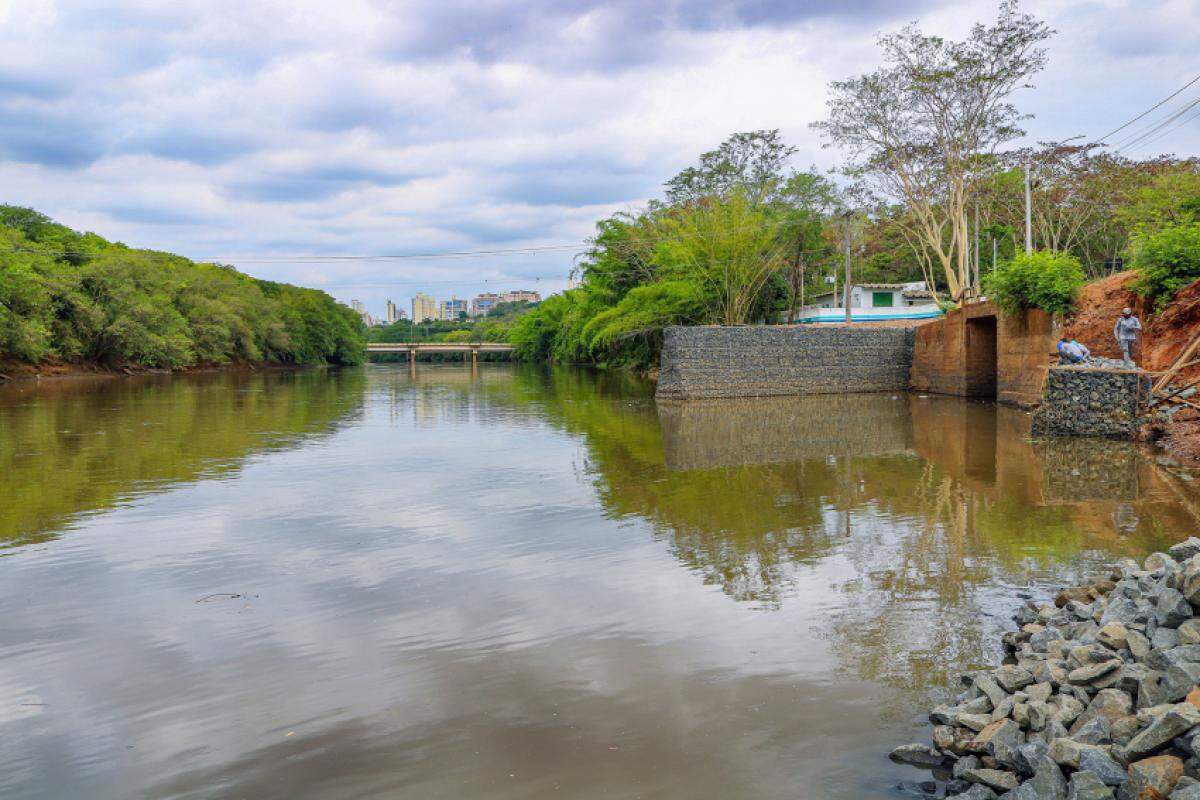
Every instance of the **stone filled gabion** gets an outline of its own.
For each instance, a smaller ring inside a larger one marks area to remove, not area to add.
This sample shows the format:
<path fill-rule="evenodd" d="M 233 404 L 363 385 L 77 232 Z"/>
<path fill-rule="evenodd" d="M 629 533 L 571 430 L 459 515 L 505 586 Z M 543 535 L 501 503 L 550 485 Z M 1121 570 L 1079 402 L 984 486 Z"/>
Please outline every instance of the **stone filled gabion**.
<path fill-rule="evenodd" d="M 678 400 L 891 391 L 908 390 L 915 335 L 911 328 L 892 328 L 752 325 L 748 326 L 672 326 L 665 329 L 656 398 Z"/>
<path fill-rule="evenodd" d="M 1052 605 L 1028 603 L 1013 617 L 1019 628 L 1002 636 L 1007 658 L 1000 668 L 962 676 L 964 689 L 951 704 L 932 709 L 933 745 L 911 744 L 894 749 L 892 760 L 930 769 L 945 782 L 945 795 L 981 800 L 1000 797 L 1010 800 L 1200 800 L 1200 593 L 1200 539 L 1193 537 L 1162 552 L 1150 555 L 1142 566 L 1126 558 L 1109 577 L 1059 592 Z"/>
<path fill-rule="evenodd" d="M 1049 369 L 1043 392 L 1043 400 L 1033 415 L 1032 432 L 1033 436 L 1101 436 L 1117 438 L 1132 438 L 1138 431 L 1150 397 L 1150 378 L 1137 370 L 1096 368 L 1084 366 L 1060 366 Z"/>

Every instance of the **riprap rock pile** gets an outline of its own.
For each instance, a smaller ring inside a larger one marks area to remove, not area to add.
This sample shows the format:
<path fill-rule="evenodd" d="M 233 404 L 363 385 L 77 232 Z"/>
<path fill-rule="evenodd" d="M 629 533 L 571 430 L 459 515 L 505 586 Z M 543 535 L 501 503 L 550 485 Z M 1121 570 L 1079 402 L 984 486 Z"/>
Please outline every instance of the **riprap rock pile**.
<path fill-rule="evenodd" d="M 1011 800 L 1200 800 L 1200 615 L 1200 540 L 1194 537 L 1146 559 L 1144 566 L 1126 558 L 1108 578 L 1060 592 L 1052 605 L 1026 604 L 1014 617 L 1020 629 L 1006 633 L 1002 639 L 1008 657 L 1000 668 L 962 677 L 965 689 L 952 704 L 932 709 L 933 745 L 909 744 L 892 751 L 892 760 L 934 770 L 946 782 L 946 795 L 979 800 L 1001 797 Z"/>

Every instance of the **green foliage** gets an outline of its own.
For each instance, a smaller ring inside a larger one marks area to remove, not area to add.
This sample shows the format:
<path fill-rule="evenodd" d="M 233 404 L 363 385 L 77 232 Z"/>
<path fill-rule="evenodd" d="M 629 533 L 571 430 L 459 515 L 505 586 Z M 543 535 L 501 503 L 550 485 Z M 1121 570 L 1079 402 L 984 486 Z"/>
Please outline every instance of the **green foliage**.
<path fill-rule="evenodd" d="M 293 364 L 358 364 L 365 358 L 363 329 L 357 315 L 320 291 L 257 280 L 226 266 L 196 263 L 167 253 L 131 249 L 90 234 L 79 234 L 30 209 L 0 205 L 0 358 L 35 363 L 51 360 L 176 369 L 205 364 L 271 362 Z"/>
<path fill-rule="evenodd" d="M 1020 254 L 997 268 L 995 273 L 983 277 L 983 289 L 1004 313 L 1015 315 L 1027 309 L 1038 308 L 1055 315 L 1064 315 L 1072 311 L 1080 289 L 1086 280 L 1080 261 L 1072 255 L 1047 251 L 1036 251 L 1030 255 Z"/>
<path fill-rule="evenodd" d="M 1165 306 L 1178 291 L 1200 277 L 1200 221 L 1187 224 L 1171 225 L 1154 232 L 1144 231 L 1135 235 L 1130 250 L 1132 266 L 1139 274 L 1135 287 L 1137 293 L 1152 300 L 1158 308 Z"/>
<path fill-rule="evenodd" d="M 524 313 L 536 304 L 523 300 L 509 301 L 496 303 L 487 313 L 487 318 L 494 320 L 511 320 Z"/>
<path fill-rule="evenodd" d="M 599 222 L 590 249 L 579 258 L 579 287 L 547 299 L 515 322 L 509 338 L 519 359 L 647 368 L 657 362 L 664 327 L 676 324 L 744 324 L 768 320 L 798 301 L 801 280 L 797 260 L 804 257 L 809 282 L 819 281 L 812 254 L 827 251 L 825 224 L 839 204 L 838 188 L 817 173 L 788 171 L 785 163 L 795 150 L 783 143 L 776 130 L 736 134 L 667 183 L 666 201 L 654 201 L 642 212 L 621 212 Z"/>
<path fill-rule="evenodd" d="M 555 344 L 564 318 L 571 306 L 575 303 L 575 298 L 584 290 L 573 290 L 562 294 L 550 296 L 537 306 L 536 310 L 519 318 L 514 325 L 509 335 L 509 341 L 514 347 L 514 357 L 521 360 L 536 361 L 551 360 L 554 353 Z"/>
<path fill-rule="evenodd" d="M 1116 210 L 1116 216 L 1129 228 L 1140 234 L 1149 234 L 1167 227 L 1200 221 L 1200 165 L 1194 162 L 1185 162 L 1156 175 L 1145 185 L 1133 192 L 1128 202 Z"/>

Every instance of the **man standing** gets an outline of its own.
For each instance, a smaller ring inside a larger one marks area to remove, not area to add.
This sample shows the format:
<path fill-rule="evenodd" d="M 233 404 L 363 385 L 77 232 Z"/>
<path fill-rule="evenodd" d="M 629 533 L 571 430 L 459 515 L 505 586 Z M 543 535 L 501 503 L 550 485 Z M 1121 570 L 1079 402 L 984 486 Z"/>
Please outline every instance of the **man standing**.
<path fill-rule="evenodd" d="M 1132 355 L 1135 343 L 1140 336 L 1142 328 L 1140 321 L 1137 317 L 1133 316 L 1131 308 L 1127 307 L 1122 310 L 1122 316 L 1118 318 L 1114 328 L 1114 334 L 1121 349 L 1126 368 L 1135 366 Z"/>

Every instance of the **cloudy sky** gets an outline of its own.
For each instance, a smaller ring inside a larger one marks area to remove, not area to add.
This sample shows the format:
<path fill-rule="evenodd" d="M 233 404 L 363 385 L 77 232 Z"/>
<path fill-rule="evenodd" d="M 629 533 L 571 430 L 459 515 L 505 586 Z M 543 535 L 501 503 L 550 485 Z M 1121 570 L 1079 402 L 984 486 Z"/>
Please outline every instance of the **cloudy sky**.
<path fill-rule="evenodd" d="M 302 256 L 421 254 L 571 245 L 589 234 L 597 218 L 658 195 L 662 182 L 734 131 L 778 127 L 800 150 L 796 166 L 833 167 L 837 159 L 806 126 L 822 116 L 827 82 L 876 67 L 875 36 L 918 18 L 927 30 L 960 37 L 973 21 L 992 18 L 996 3 L 970 0 L 473 0 L 0 0 L 0 201 L 33 206 L 65 223 L 129 243 L 233 263 L 252 274 L 324 288 L 342 300 L 361 299 L 378 315 L 386 297 L 405 304 L 416 289 L 444 297 L 505 288 L 561 289 L 573 262 L 571 248 L 473 257 L 339 263 L 304 261 Z M 1102 135 L 1200 74 L 1195 45 L 1200 9 L 1195 0 L 1043 0 L 1024 4 L 1061 32 L 1050 44 L 1050 66 L 1018 102 L 1038 117 L 1027 126 L 1036 139 Z M 1194 120 L 1132 156 L 1158 151 L 1195 154 L 1200 147 L 1200 120 Z M 1200 95 L 1199 83 L 1156 114 L 1176 110 Z"/>

